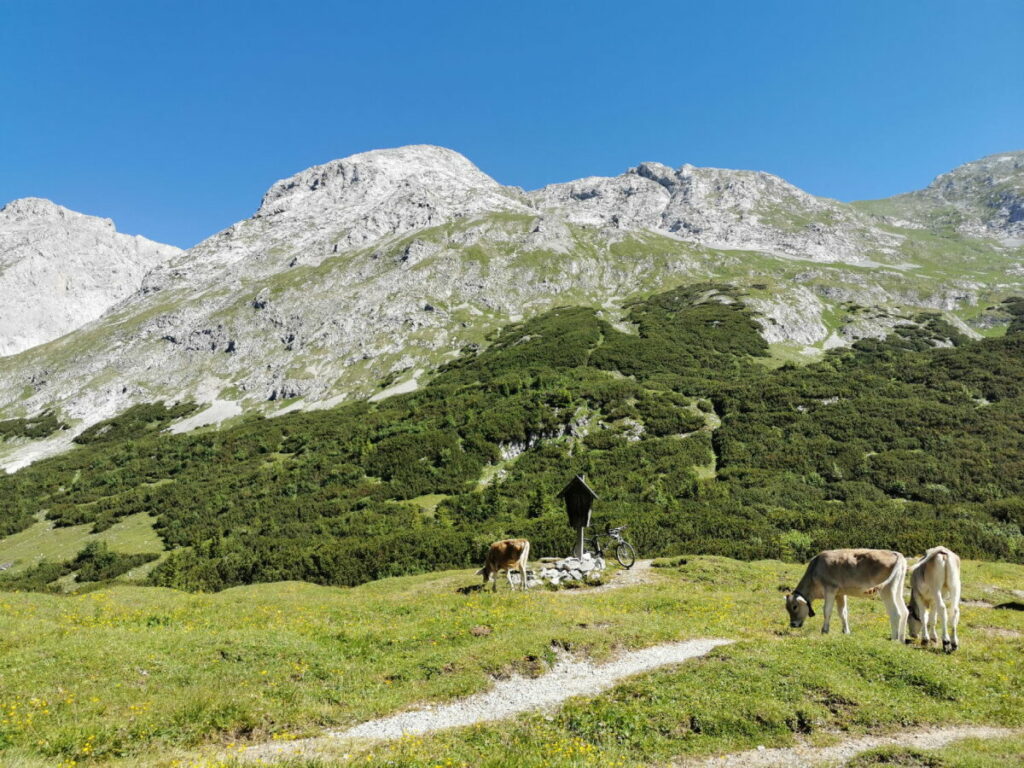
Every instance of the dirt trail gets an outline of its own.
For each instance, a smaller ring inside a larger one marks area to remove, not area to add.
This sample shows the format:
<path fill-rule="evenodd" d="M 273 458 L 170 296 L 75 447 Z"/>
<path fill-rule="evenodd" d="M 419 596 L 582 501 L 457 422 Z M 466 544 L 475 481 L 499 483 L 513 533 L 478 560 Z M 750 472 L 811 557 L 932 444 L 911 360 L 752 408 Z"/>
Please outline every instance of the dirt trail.
<path fill-rule="evenodd" d="M 608 583 L 583 590 L 565 590 L 563 594 L 589 594 L 618 588 L 650 583 L 656 578 L 652 567 L 652 560 L 637 560 L 631 568 L 614 571 L 614 576 Z"/>
<path fill-rule="evenodd" d="M 1020 734 L 1021 730 L 980 726 L 958 726 L 924 730 L 887 736 L 865 736 L 852 738 L 828 747 L 799 746 L 790 748 L 758 749 L 715 757 L 684 760 L 672 763 L 673 768 L 807 768 L 829 765 L 842 765 L 864 751 L 885 746 L 896 746 L 919 749 L 936 749 L 965 738 L 992 739 Z"/>
<path fill-rule="evenodd" d="M 314 738 L 257 745 L 238 755 L 247 760 L 270 760 L 297 757 L 329 756 L 354 743 L 397 738 L 502 719 L 530 710 L 550 710 L 573 696 L 592 696 L 611 688 L 625 678 L 705 655 L 717 647 L 732 641 L 722 639 L 701 639 L 661 645 L 623 653 L 619 658 L 597 666 L 588 660 L 562 656 L 549 672 L 536 678 L 515 677 L 496 682 L 490 690 L 448 703 L 427 706 L 366 722 L 348 729 L 331 731 Z"/>

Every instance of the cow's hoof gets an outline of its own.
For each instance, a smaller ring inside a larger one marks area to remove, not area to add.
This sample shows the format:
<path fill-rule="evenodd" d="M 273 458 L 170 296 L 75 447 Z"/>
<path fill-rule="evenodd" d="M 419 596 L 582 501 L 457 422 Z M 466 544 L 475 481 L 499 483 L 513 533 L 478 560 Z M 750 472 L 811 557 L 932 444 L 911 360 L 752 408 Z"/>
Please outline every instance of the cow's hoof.
<path fill-rule="evenodd" d="M 954 648 L 951 642 L 947 641 L 943 641 L 943 651 L 948 654 L 953 652 Z"/>
<path fill-rule="evenodd" d="M 913 644 L 913 640 L 909 638 L 908 638 L 903 641 L 905 645 L 911 645 Z"/>

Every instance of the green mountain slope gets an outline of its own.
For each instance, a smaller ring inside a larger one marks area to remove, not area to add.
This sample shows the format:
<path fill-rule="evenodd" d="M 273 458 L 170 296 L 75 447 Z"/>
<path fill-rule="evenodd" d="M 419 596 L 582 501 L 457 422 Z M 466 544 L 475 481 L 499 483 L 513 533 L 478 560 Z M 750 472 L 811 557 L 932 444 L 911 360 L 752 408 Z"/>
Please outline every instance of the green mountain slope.
<path fill-rule="evenodd" d="M 150 573 L 154 584 L 207 590 L 283 578 L 345 584 L 478 561 L 486 543 L 509 534 L 528 536 L 538 556 L 567 552 L 570 532 L 553 496 L 572 474 L 584 471 L 601 496 L 595 522 L 629 523 L 631 536 L 647 556 L 700 552 L 747 558 L 803 559 L 821 548 L 846 545 L 890 547 L 914 553 L 941 541 L 965 556 L 1024 560 L 1024 333 L 970 342 L 936 316 L 922 316 L 884 341 L 864 340 L 813 365 L 777 367 L 742 296 L 728 286 L 703 284 L 668 291 L 632 305 L 621 331 L 589 308 L 561 308 L 504 329 L 483 352 L 466 351 L 417 392 L 320 411 L 246 420 L 232 428 L 179 435 L 152 432 L 154 409 L 118 421 L 116 432 L 99 427 L 89 443 L 0 479 L 0 525 L 9 533 L 31 525 L 40 509 L 59 526 L 90 524 L 100 530 L 129 515 L 149 512 L 170 555 Z"/>

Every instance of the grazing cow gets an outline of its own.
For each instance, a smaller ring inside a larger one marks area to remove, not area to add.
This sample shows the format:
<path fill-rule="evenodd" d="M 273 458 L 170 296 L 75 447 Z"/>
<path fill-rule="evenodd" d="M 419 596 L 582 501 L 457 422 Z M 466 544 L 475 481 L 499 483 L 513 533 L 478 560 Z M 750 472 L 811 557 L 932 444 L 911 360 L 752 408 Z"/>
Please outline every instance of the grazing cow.
<path fill-rule="evenodd" d="M 828 633 L 834 603 L 838 602 L 844 633 L 850 633 L 846 596 L 866 596 L 879 593 L 889 614 L 892 639 L 902 642 L 905 638 L 908 610 L 903 602 L 902 591 L 907 565 L 904 557 L 900 552 L 866 549 L 840 549 L 821 552 L 811 560 L 796 589 L 786 595 L 786 607 L 789 614 L 791 627 L 800 628 L 807 616 L 814 616 L 812 600 L 824 598 L 824 617 L 822 632 Z"/>
<path fill-rule="evenodd" d="M 916 638 L 920 633 L 923 646 L 937 640 L 937 619 L 941 614 L 943 634 L 942 642 L 944 651 L 950 653 L 959 647 L 957 632 L 961 589 L 960 568 L 960 557 L 949 549 L 939 546 L 927 550 L 924 557 L 908 569 L 911 575 L 911 597 L 909 605 L 908 633 L 910 638 Z M 948 630 L 952 623 L 952 639 Z"/>
<path fill-rule="evenodd" d="M 524 539 L 509 539 L 492 543 L 485 558 L 485 565 L 475 574 L 483 576 L 483 582 L 485 587 L 489 581 L 493 583 L 493 590 L 497 591 L 496 573 L 505 570 L 511 589 L 515 589 L 512 579 L 511 570 L 516 569 L 520 572 L 522 588 L 528 590 L 527 579 L 527 564 L 530 547 L 529 541 Z"/>

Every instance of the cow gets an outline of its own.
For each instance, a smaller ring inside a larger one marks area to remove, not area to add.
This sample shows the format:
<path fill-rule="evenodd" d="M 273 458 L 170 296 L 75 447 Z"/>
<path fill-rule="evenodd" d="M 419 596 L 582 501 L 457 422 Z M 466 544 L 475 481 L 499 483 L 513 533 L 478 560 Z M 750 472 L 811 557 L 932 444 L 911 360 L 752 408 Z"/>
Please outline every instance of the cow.
<path fill-rule="evenodd" d="M 907 567 L 905 558 L 900 552 L 868 549 L 839 549 L 823 551 L 812 559 L 798 585 L 785 599 L 791 627 L 800 628 L 808 616 L 815 616 L 811 603 L 816 599 L 824 598 L 824 617 L 822 633 L 828 634 L 834 602 L 838 603 L 844 634 L 850 634 L 846 596 L 867 596 L 879 593 L 889 614 L 891 629 L 891 639 L 902 643 L 905 639 L 908 611 L 903 601 L 902 591 Z"/>
<path fill-rule="evenodd" d="M 908 627 L 908 643 L 920 634 L 922 646 L 937 640 L 937 620 L 941 614 L 943 634 L 942 642 L 945 653 L 951 653 L 959 647 L 957 630 L 959 618 L 959 607 L 961 590 L 960 557 L 946 547 L 939 546 L 927 550 L 923 558 L 909 568 L 911 587 Z M 952 638 L 948 629 L 952 624 Z"/>
<path fill-rule="evenodd" d="M 506 573 L 510 588 L 515 590 L 511 572 L 514 568 L 520 571 L 522 590 L 528 589 L 527 578 L 527 564 L 530 547 L 529 541 L 525 539 L 508 539 L 492 543 L 485 558 L 485 564 L 475 575 L 483 575 L 483 581 L 485 588 L 489 580 L 493 585 L 493 591 L 497 592 L 497 582 L 494 576 L 503 569 Z"/>

